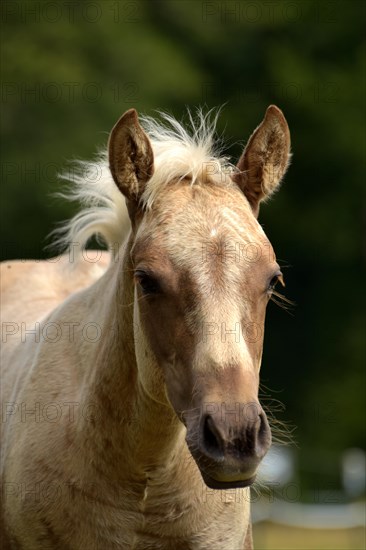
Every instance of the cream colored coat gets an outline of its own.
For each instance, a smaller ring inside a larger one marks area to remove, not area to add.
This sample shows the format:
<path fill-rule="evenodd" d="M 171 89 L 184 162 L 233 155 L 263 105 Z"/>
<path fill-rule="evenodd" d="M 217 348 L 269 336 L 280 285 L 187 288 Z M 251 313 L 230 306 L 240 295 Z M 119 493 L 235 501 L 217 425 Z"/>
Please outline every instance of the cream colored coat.
<path fill-rule="evenodd" d="M 262 337 L 253 344 L 201 345 L 191 365 L 166 364 L 165 351 L 152 353 L 153 342 L 145 326 L 153 312 L 143 300 L 137 278 L 132 277 L 136 262 L 144 260 L 162 269 L 177 303 L 170 301 L 150 324 L 165 346 L 179 341 L 183 328 L 192 332 L 192 323 L 206 314 L 232 315 L 239 307 L 243 281 L 239 280 L 244 270 L 247 292 L 261 296 L 254 310 L 253 301 L 246 303 L 243 315 L 255 314 L 263 330 L 268 277 L 278 269 L 273 252 L 255 265 L 220 266 L 220 277 L 226 277 L 227 285 L 202 305 L 198 296 L 191 302 L 197 285 L 217 284 L 217 265 L 200 263 L 198 254 L 205 238 L 230 238 L 270 246 L 256 218 L 259 203 L 276 189 L 289 160 L 289 134 L 285 119 L 278 109 L 270 106 L 264 120 L 253 135 L 238 165 L 239 172 L 230 177 L 223 161 L 215 159 L 208 152 L 209 135 L 204 131 L 203 141 L 190 141 L 182 128 L 168 135 L 150 123 L 151 142 L 139 125 L 135 111 L 127 111 L 113 131 L 109 146 L 111 175 L 103 176 L 94 188 L 79 181 L 78 197 L 89 199 L 90 208 L 70 222 L 68 241 L 85 243 L 95 231 L 104 236 L 114 254 L 88 252 L 70 271 L 71 253 L 51 261 L 4 262 L 1 266 L 2 304 L 2 331 L 1 382 L 2 428 L 1 475 L 3 497 L 1 517 L 4 549 L 22 549 L 241 550 L 252 547 L 249 488 L 218 490 L 208 488 L 186 443 L 186 429 L 172 403 L 177 392 L 189 403 L 209 390 L 211 399 L 257 400 Z M 188 325 L 163 322 L 175 312 L 183 299 L 194 306 Z M 236 379 L 225 381 L 227 356 L 237 357 Z M 212 355 L 216 368 L 204 372 L 203 357 Z M 192 285 L 173 287 L 189 270 Z M 126 197 L 133 228 L 127 236 L 128 218 L 122 194 Z M 191 342 L 183 338 L 179 352 L 183 356 Z M 194 383 L 186 396 L 182 389 L 191 378 Z M 188 429 L 194 431 L 197 419 L 193 418 Z M 145 214 L 139 209 L 140 199 L 145 203 Z M 105 208 L 95 207 L 96 196 Z M 216 389 L 213 381 L 224 380 Z M 172 256 L 179 267 L 172 268 Z M 145 243 L 148 235 L 153 246 Z"/>

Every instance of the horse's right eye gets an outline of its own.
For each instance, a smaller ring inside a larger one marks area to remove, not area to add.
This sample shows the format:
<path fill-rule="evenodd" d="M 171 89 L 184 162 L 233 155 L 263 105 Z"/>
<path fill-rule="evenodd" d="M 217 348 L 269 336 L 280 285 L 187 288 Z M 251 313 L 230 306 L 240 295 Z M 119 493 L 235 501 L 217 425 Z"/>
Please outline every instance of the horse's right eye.
<path fill-rule="evenodd" d="M 158 281 L 153 277 L 145 272 L 141 271 L 135 271 L 135 277 L 140 286 L 141 289 L 144 295 L 149 295 L 158 293 L 160 289 Z"/>

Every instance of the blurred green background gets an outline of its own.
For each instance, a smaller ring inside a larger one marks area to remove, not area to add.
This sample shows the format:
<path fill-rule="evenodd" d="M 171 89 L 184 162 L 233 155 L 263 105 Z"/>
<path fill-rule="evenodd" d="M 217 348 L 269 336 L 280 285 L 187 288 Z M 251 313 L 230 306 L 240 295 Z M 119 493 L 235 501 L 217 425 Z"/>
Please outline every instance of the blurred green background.
<path fill-rule="evenodd" d="M 280 417 L 296 425 L 296 473 L 305 501 L 310 490 L 333 491 L 342 490 L 342 455 L 347 448 L 364 448 L 365 397 L 361 256 L 361 204 L 365 146 L 363 131 L 365 107 L 363 23 L 365 3 L 357 0 L 189 1 L 94 1 L 54 2 L 26 0 L 2 2 L 2 176 L 1 183 L 2 259 L 44 257 L 45 238 L 58 222 L 70 216 L 76 209 L 51 195 L 61 188 L 56 176 L 72 158 L 91 158 L 98 147 L 106 143 L 108 132 L 122 112 L 131 107 L 153 116 L 157 109 L 166 110 L 181 118 L 190 106 L 223 107 L 218 128 L 228 142 L 227 151 L 235 159 L 270 103 L 276 104 L 285 112 L 292 134 L 293 161 L 282 188 L 273 201 L 261 209 L 260 219 L 285 270 L 287 296 L 298 304 L 290 315 L 271 303 L 268 311 L 262 380 L 273 396 L 287 405 Z"/>

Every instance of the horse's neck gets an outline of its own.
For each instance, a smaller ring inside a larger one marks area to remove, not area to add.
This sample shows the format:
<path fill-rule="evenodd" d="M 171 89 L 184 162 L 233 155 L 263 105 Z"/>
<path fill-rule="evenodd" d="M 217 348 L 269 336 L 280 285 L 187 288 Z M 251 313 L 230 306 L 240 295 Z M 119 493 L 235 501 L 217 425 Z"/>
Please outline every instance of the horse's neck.
<path fill-rule="evenodd" d="M 146 370 L 147 365 L 141 365 L 146 353 L 139 353 L 136 360 L 133 329 L 134 294 L 128 243 L 122 258 L 110 267 L 110 271 L 94 286 L 95 299 L 91 300 L 91 308 L 102 302 L 102 307 L 98 306 L 98 313 L 102 334 L 98 352 L 88 359 L 94 363 L 91 378 L 84 385 L 82 400 L 90 413 L 82 420 L 83 424 L 80 433 L 87 463 L 94 465 L 96 471 L 102 472 L 111 481 L 125 480 L 129 478 L 142 481 L 153 468 L 162 468 L 180 455 L 185 445 L 184 440 L 185 430 L 167 401 L 164 402 L 158 398 L 165 393 L 162 387 L 157 400 L 142 381 L 140 373 Z M 153 365 L 158 373 L 157 365 Z"/>

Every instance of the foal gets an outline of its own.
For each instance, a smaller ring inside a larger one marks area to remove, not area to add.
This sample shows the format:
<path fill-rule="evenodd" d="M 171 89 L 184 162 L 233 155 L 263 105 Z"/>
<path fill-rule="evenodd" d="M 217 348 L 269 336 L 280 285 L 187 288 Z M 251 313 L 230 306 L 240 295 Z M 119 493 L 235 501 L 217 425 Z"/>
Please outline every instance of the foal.
<path fill-rule="evenodd" d="M 258 465 L 272 443 L 267 418 L 257 398 L 266 306 L 276 283 L 283 279 L 270 244 L 257 220 L 260 202 L 275 192 L 289 164 L 290 134 L 282 111 L 270 105 L 262 122 L 252 135 L 236 167 L 214 153 L 211 146 L 212 129 L 202 117 L 190 136 L 176 120 L 166 116 L 165 126 L 150 119 L 139 122 L 135 109 L 128 110 L 114 126 L 109 139 L 109 164 L 96 165 L 101 172 L 95 182 L 76 179 L 75 195 L 82 199 L 85 209 L 68 223 L 69 254 L 44 262 L 7 262 L 2 265 L 3 297 L 2 405 L 3 409 L 2 463 L 4 548 L 39 549 L 239 550 L 252 548 L 249 487 L 254 481 Z M 111 254 L 86 251 L 72 271 L 65 271 L 76 241 L 82 246 L 96 232 L 108 243 Z"/>

